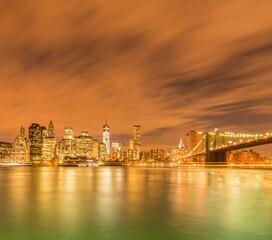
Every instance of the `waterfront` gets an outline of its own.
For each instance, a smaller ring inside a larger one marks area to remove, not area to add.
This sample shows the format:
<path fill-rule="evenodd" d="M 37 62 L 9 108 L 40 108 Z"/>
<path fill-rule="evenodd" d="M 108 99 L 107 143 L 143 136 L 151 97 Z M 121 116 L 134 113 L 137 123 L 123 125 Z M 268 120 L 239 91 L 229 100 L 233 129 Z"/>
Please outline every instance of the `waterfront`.
<path fill-rule="evenodd" d="M 21 167 L 0 168 L 0 240 L 21 239 L 142 239 L 239 239 L 272 239 L 272 222 L 271 218 L 272 208 L 272 172 L 268 170 L 204 168 L 138 168 L 116 167 L 82 168 L 65 168 L 45 167 L 41 168 Z"/>

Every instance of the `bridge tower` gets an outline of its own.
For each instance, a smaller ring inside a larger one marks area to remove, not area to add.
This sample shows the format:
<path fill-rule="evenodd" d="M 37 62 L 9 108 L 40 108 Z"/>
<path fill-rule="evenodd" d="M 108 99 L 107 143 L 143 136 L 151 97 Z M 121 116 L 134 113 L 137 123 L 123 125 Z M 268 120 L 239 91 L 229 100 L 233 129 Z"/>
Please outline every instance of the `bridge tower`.
<path fill-rule="evenodd" d="M 206 157 L 206 162 L 226 162 L 226 151 L 220 151 L 210 150 L 210 143 L 211 135 L 213 135 L 209 132 L 207 132 L 205 137 Z M 213 144 L 215 149 L 217 148 L 217 139 L 218 137 L 216 132 L 214 135 L 214 140 Z"/>

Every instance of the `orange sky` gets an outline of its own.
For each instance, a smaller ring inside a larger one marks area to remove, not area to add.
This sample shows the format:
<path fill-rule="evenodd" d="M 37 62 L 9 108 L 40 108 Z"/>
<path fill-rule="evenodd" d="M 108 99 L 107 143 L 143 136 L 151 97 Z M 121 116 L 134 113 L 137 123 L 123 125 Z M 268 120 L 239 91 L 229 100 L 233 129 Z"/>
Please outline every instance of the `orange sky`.
<path fill-rule="evenodd" d="M 85 130 L 95 137 L 100 137 L 105 117 L 107 115 L 113 141 L 128 140 L 134 124 L 142 124 L 144 148 L 158 147 L 167 148 L 178 143 L 180 136 L 185 137 L 187 131 L 197 128 L 227 130 L 247 132 L 261 132 L 272 131 L 272 99 L 271 95 L 272 85 L 272 1 L 234 1 L 140 0 L 95 0 L 89 1 L 71 0 L 67 1 L 55 0 L 31 0 L 25 1 L 1 0 L 0 5 L 0 94 L 1 98 L 0 141 L 13 141 L 21 125 L 28 127 L 33 121 L 47 126 L 50 120 L 54 122 L 58 139 L 62 138 L 64 125 L 74 127 L 76 135 Z"/>

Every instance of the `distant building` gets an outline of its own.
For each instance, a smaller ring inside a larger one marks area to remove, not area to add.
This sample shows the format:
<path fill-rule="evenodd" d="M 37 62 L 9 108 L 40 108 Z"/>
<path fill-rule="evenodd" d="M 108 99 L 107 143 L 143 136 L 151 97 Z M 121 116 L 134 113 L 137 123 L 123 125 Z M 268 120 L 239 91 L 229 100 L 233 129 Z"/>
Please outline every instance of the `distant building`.
<path fill-rule="evenodd" d="M 146 161 L 150 159 L 150 153 L 149 152 L 141 151 L 140 156 L 140 160 L 142 161 Z"/>
<path fill-rule="evenodd" d="M 103 142 L 106 146 L 106 151 L 109 156 L 110 153 L 110 138 L 109 125 L 107 124 L 107 120 L 106 122 L 103 126 Z"/>
<path fill-rule="evenodd" d="M 127 161 L 127 154 L 125 149 L 125 145 L 124 142 L 122 142 L 120 150 L 120 160 L 123 161 Z"/>
<path fill-rule="evenodd" d="M 45 137 L 43 140 L 42 156 L 43 162 L 49 163 L 50 162 L 54 160 L 55 160 L 56 156 L 56 139 L 53 137 Z"/>
<path fill-rule="evenodd" d="M 70 127 L 65 127 L 64 130 L 64 139 L 62 139 L 59 143 L 58 154 L 59 152 L 59 158 L 62 160 L 66 158 L 76 158 L 76 141 L 73 136 L 73 129 Z"/>
<path fill-rule="evenodd" d="M 104 143 L 99 142 L 99 159 L 103 161 L 109 160 L 108 159 L 108 158 L 106 146 Z"/>
<path fill-rule="evenodd" d="M 128 160 L 131 161 L 135 160 L 134 157 L 134 143 L 133 138 L 130 138 L 129 143 L 128 156 Z"/>
<path fill-rule="evenodd" d="M 120 158 L 120 147 L 119 143 L 112 143 L 111 154 L 111 159 L 114 160 L 119 160 Z"/>
<path fill-rule="evenodd" d="M 164 150 L 162 149 L 152 149 L 150 152 L 150 158 L 154 160 L 164 160 Z"/>
<path fill-rule="evenodd" d="M 43 162 L 47 163 L 51 162 L 56 159 L 56 140 L 54 132 L 54 126 L 52 120 L 51 120 L 48 126 L 48 130 L 42 130 L 43 134 L 43 139 L 42 154 L 42 158 Z"/>
<path fill-rule="evenodd" d="M 94 159 L 99 160 L 100 156 L 100 142 L 96 139 L 94 139 L 93 142 L 93 158 L 96 158 Z"/>
<path fill-rule="evenodd" d="M 65 127 L 64 130 L 64 139 L 72 139 L 74 135 L 73 133 L 73 129 L 70 127 Z"/>
<path fill-rule="evenodd" d="M 51 137 L 55 137 L 54 128 L 54 126 L 52 120 L 51 120 L 48 127 L 48 137 L 53 138 Z"/>
<path fill-rule="evenodd" d="M 93 156 L 92 151 L 93 153 L 93 138 L 90 136 L 89 136 L 88 132 L 84 131 L 83 131 L 81 135 L 82 136 L 75 137 L 75 143 L 76 157 L 92 158 Z"/>
<path fill-rule="evenodd" d="M 175 147 L 171 149 L 171 155 L 170 153 L 171 159 L 171 161 L 177 162 L 182 161 L 186 161 L 185 159 L 187 152 L 187 150 L 183 143 L 182 139 L 181 137 L 178 147 Z"/>
<path fill-rule="evenodd" d="M 39 124 L 33 123 L 29 128 L 29 135 L 30 153 L 30 161 L 33 162 L 38 162 L 36 163 L 42 162 L 42 153 L 43 137 L 43 133 L 45 130 L 43 126 L 42 128 Z"/>
<path fill-rule="evenodd" d="M 139 160 L 140 156 L 141 148 L 141 126 L 139 125 L 134 125 L 134 139 L 133 137 L 134 145 L 134 150 L 136 151 L 136 155 L 135 160 Z"/>
<path fill-rule="evenodd" d="M 204 139 L 205 135 L 203 130 L 194 130 L 196 131 L 191 131 L 187 133 L 187 154 L 191 154 L 189 153 L 196 154 L 201 153 L 204 149 Z"/>
<path fill-rule="evenodd" d="M 252 150 L 247 151 L 243 150 L 240 151 L 230 152 L 225 153 L 227 154 L 226 155 L 227 162 L 233 163 L 246 162 L 250 163 L 251 162 L 258 162 L 262 161 L 260 154 Z"/>
<path fill-rule="evenodd" d="M 15 139 L 15 141 L 12 147 L 11 154 L 11 162 L 18 163 L 27 163 L 30 161 L 29 157 L 29 153 L 27 140 L 25 136 L 25 129 L 22 127 L 21 126 L 20 133 Z"/>
<path fill-rule="evenodd" d="M 10 162 L 11 153 L 12 147 L 12 143 L 4 142 L 0 142 L 0 162 Z"/>

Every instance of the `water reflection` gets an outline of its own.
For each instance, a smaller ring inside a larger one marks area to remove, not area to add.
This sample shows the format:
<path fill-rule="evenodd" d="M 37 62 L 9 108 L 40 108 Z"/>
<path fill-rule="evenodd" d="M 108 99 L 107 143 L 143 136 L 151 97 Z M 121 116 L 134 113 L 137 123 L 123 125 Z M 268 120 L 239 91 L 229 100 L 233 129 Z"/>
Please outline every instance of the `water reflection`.
<path fill-rule="evenodd" d="M 0 168 L 0 229 L 1 239 L 80 239 L 228 239 L 270 239 L 272 235 L 271 229 L 272 195 L 272 172 L 265 170 L 187 168 L 136 168 L 114 167 L 86 168 L 18 168 Z"/>

